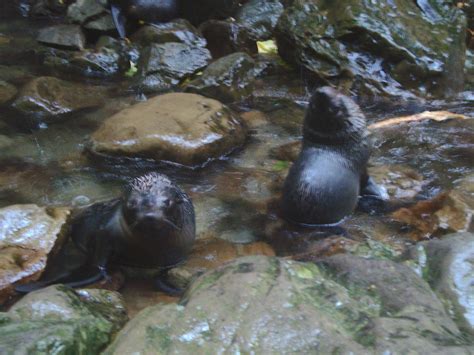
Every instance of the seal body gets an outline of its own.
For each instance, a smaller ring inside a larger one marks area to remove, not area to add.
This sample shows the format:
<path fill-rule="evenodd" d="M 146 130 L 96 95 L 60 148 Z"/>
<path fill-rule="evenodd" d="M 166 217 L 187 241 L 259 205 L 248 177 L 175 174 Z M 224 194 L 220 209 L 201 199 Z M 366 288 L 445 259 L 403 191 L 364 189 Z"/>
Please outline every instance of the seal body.
<path fill-rule="evenodd" d="M 303 130 L 303 144 L 301 152 L 289 172 L 284 185 L 282 203 L 282 210 L 284 217 L 293 222 L 310 225 L 321 225 L 334 224 L 340 221 L 355 210 L 361 189 L 377 190 L 376 186 L 367 174 L 366 167 L 370 154 L 370 147 L 367 135 L 365 118 L 357 104 L 348 97 L 329 87 L 324 87 L 317 90 L 312 96 L 304 119 Z"/>
<path fill-rule="evenodd" d="M 65 246 L 52 260 L 48 260 L 48 265 L 40 281 L 18 286 L 16 290 L 20 292 L 29 292 L 54 283 L 64 283 L 72 287 L 81 287 L 107 277 L 107 271 L 111 264 L 150 268 L 160 268 L 165 270 L 183 261 L 193 246 L 195 235 L 195 217 L 193 205 L 187 194 L 163 174 L 149 173 L 133 180 L 129 185 L 123 197 L 94 204 L 82 210 L 74 216 L 70 226 L 70 236 Z"/>

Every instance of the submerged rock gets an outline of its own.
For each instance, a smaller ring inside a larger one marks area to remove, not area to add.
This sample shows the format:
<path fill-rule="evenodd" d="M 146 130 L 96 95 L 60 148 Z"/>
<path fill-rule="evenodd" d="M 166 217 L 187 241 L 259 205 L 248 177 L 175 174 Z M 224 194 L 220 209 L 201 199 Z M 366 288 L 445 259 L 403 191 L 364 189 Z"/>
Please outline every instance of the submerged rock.
<path fill-rule="evenodd" d="M 243 5 L 239 10 L 236 16 L 236 21 L 246 28 L 247 28 L 253 38 L 260 41 L 268 39 L 272 37 L 274 28 L 276 27 L 278 20 L 284 10 L 284 6 L 280 0 L 250 0 Z"/>
<path fill-rule="evenodd" d="M 250 33 L 246 28 L 233 21 L 229 20 L 224 21 L 220 20 L 209 20 L 201 25 L 199 28 L 203 35 L 206 39 L 208 44 L 207 46 L 211 52 L 214 59 L 218 58 L 237 52 L 245 52 L 251 55 L 256 54 L 258 51 L 255 39 L 251 38 Z"/>
<path fill-rule="evenodd" d="M 52 77 L 40 77 L 31 81 L 22 88 L 12 105 L 16 109 L 24 114 L 38 116 L 42 118 L 46 118 L 63 114 L 70 113 L 77 110 L 98 106 L 105 101 L 105 89 L 100 87 L 81 84 L 66 81 Z"/>
<path fill-rule="evenodd" d="M 211 58 L 209 51 L 205 48 L 191 46 L 186 44 L 169 42 L 171 43 L 153 44 L 144 50 L 140 59 L 138 67 L 140 72 L 139 87 L 147 92 L 159 91 L 168 89 L 179 84 L 182 80 L 207 66 Z"/>
<path fill-rule="evenodd" d="M 66 49 L 80 50 L 84 49 L 85 45 L 85 37 L 81 30 L 80 26 L 74 25 L 58 25 L 42 29 L 39 33 L 37 38 L 38 42 L 42 43 L 49 46 Z"/>
<path fill-rule="evenodd" d="M 182 43 L 190 46 L 199 47 L 206 47 L 206 41 L 195 27 L 193 26 L 187 21 L 183 19 L 179 19 L 170 22 L 143 26 L 130 37 L 131 41 L 143 46 L 147 46 L 153 43 L 161 44 L 162 43 L 173 42 Z"/>
<path fill-rule="evenodd" d="M 453 319 L 458 323 L 459 327 L 469 333 L 474 334 L 474 235 L 471 233 L 458 233 L 444 236 L 442 240 L 432 240 L 428 242 L 421 243 L 412 249 L 411 254 L 419 264 L 421 274 L 430 284 L 435 291 L 442 299 L 446 301 L 449 311 L 454 315 Z"/>
<path fill-rule="evenodd" d="M 251 95 L 255 78 L 259 71 L 256 67 L 255 62 L 250 56 L 244 53 L 235 53 L 218 59 L 207 67 L 200 76 L 190 82 L 186 87 L 186 91 L 192 92 L 217 99 L 225 103 L 239 101 Z"/>
<path fill-rule="evenodd" d="M 105 352 L 106 354 L 141 353 L 212 353 L 221 352 L 244 353 L 314 353 L 350 352 L 358 353 L 409 352 L 432 353 L 464 350 L 459 330 L 447 315 L 441 303 L 423 280 L 416 275 L 409 267 L 388 261 L 369 260 L 350 256 L 334 256 L 327 259 L 323 268 L 309 263 L 302 263 L 271 257 L 256 256 L 240 258 L 201 276 L 192 283 L 180 305 L 155 305 L 144 310 L 128 323 Z"/>
<path fill-rule="evenodd" d="M 462 89 L 465 46 L 465 20 L 461 11 L 453 7 L 432 6 L 430 2 L 422 1 L 427 6 L 419 7 L 415 1 L 357 1 L 353 0 L 345 2 L 343 12 L 338 2 L 316 1 L 303 0 L 296 2 L 282 14 L 276 29 L 279 54 L 288 62 L 303 68 L 318 80 L 335 83 L 361 94 L 392 96 L 410 95 L 407 90 L 420 95 L 447 96 Z"/>
<path fill-rule="evenodd" d="M 17 303 L 6 313 L 0 313 L 0 344 L 2 344 L 2 352 L 16 354 L 47 353 L 98 353 L 108 344 L 114 332 L 121 328 L 127 319 L 123 303 L 119 295 L 113 292 L 94 290 L 76 292 L 69 288 L 58 285 L 46 288 L 29 294 Z"/>
<path fill-rule="evenodd" d="M 33 205 L 14 205 L 0 209 L 0 303 L 4 302 L 13 292 L 12 284 L 22 281 L 30 281 L 38 278 L 44 269 L 49 254 L 61 238 L 69 211 L 65 209 L 48 209 Z"/>
<path fill-rule="evenodd" d="M 93 153 L 117 156 L 134 157 L 142 157 L 170 161 L 189 166 L 201 165 L 209 160 L 214 159 L 229 153 L 235 148 L 243 144 L 246 134 L 246 130 L 239 117 L 232 113 L 228 108 L 217 101 L 193 94 L 173 93 L 158 96 L 123 110 L 109 118 L 104 123 L 91 137 L 89 144 L 89 148 Z"/>

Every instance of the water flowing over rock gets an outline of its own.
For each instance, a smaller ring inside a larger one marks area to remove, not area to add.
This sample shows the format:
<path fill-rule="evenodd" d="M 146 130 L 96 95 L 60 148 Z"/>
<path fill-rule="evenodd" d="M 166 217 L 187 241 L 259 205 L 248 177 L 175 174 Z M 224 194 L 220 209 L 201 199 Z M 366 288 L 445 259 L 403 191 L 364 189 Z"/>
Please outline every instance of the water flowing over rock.
<path fill-rule="evenodd" d="M 411 250 L 412 255 L 418 263 L 420 268 L 420 272 L 430 284 L 435 291 L 447 302 L 448 308 L 454 315 L 454 319 L 458 321 L 460 328 L 474 335 L 474 234 L 470 233 L 458 233 L 444 236 L 441 240 L 433 240 L 419 244 Z"/>
<path fill-rule="evenodd" d="M 422 96 L 429 95 L 447 96 L 462 89 L 465 46 L 465 19 L 460 9 L 431 5 L 437 2 L 422 2 L 427 5 L 420 9 L 415 1 L 398 0 L 394 1 L 345 1 L 343 6 L 339 1 L 331 2 L 319 0 L 306 0 L 296 2 L 283 13 L 276 28 L 279 53 L 287 61 L 303 68 L 316 79 L 337 84 L 360 94 L 406 96 L 410 91 Z"/>
<path fill-rule="evenodd" d="M 59 115 L 73 112 L 77 110 L 98 106 L 105 101 L 105 92 L 104 88 L 76 83 L 66 81 L 52 77 L 39 77 L 26 84 L 20 91 L 12 106 L 23 114 L 38 116 L 42 118 L 46 118 Z"/>
<path fill-rule="evenodd" d="M 310 263 L 303 263 L 262 256 L 240 258 L 203 275 L 193 282 L 180 305 L 155 305 L 144 310 L 128 323 L 105 352 L 106 354 L 141 353 L 217 353 L 221 352 L 244 353 L 314 353 L 350 352 L 361 353 L 405 352 L 409 351 L 439 353 L 446 351 L 464 351 L 459 330 L 447 315 L 441 303 L 423 280 L 416 275 L 409 267 L 388 261 L 369 260 L 351 256 L 334 256 L 327 259 L 323 268 Z"/>
<path fill-rule="evenodd" d="M 88 354 L 97 353 L 107 345 L 114 333 L 123 326 L 127 319 L 126 312 L 121 298 L 117 293 L 100 290 L 85 290 L 76 292 L 71 289 L 61 285 L 55 285 L 29 294 L 17 303 L 6 313 L 0 313 L 0 341 L 2 353 L 11 354 L 52 353 Z"/>
<path fill-rule="evenodd" d="M 123 110 L 108 119 L 104 123 L 91 137 L 89 148 L 93 153 L 117 156 L 136 157 L 142 157 L 170 161 L 189 166 L 201 165 L 211 159 L 218 158 L 230 152 L 235 148 L 243 144 L 246 134 L 246 130 L 240 118 L 233 113 L 218 101 L 193 94 L 173 93 L 158 96 Z"/>
<path fill-rule="evenodd" d="M 12 284 L 23 280 L 27 281 L 37 279 L 45 267 L 48 255 L 53 249 L 62 235 L 62 229 L 65 225 L 69 211 L 65 209 L 48 209 L 33 205 L 14 205 L 0 209 L 0 304 L 13 292 Z"/>
<path fill-rule="evenodd" d="M 187 91 L 200 94 L 217 99 L 225 103 L 239 101 L 249 96 L 252 91 L 255 78 L 259 71 L 256 67 L 255 61 L 248 55 L 244 53 L 235 53 L 224 57 L 220 58 L 208 66 L 201 75 L 189 83 L 186 87 Z"/>
<path fill-rule="evenodd" d="M 80 26 L 74 25 L 60 25 L 56 26 L 50 27 L 41 30 L 37 38 L 38 42 L 45 44 L 49 46 L 67 49 L 82 50 L 85 46 L 85 37 L 81 30 Z"/>
<path fill-rule="evenodd" d="M 165 90 L 177 85 L 184 79 L 207 66 L 211 58 L 210 52 L 205 48 L 191 46 L 183 43 L 178 43 L 170 42 L 162 44 L 154 44 L 144 49 L 139 64 L 140 77 L 138 86 L 143 90 L 147 92 L 153 92 Z"/>

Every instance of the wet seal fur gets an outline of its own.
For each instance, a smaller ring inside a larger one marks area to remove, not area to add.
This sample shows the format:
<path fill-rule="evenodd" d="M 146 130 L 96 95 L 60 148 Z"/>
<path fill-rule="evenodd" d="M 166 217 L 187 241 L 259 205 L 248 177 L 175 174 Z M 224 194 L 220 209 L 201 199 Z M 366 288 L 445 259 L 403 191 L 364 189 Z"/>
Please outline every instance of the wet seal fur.
<path fill-rule="evenodd" d="M 367 131 L 365 117 L 358 106 L 353 100 L 330 87 L 322 87 L 314 92 L 310 100 L 304 120 L 303 129 L 303 144 L 302 149 L 297 159 L 291 168 L 285 181 L 282 200 L 282 210 L 284 217 L 290 221 L 303 225 L 334 225 L 353 212 L 358 202 L 358 198 L 361 193 L 375 196 L 384 199 L 388 197 L 385 191 L 374 183 L 367 173 L 367 164 L 371 149 Z"/>
<path fill-rule="evenodd" d="M 55 257 L 48 261 L 48 266 L 39 281 L 17 286 L 17 292 L 29 292 L 56 283 L 63 283 L 72 287 L 81 287 L 108 277 L 108 267 L 112 264 L 149 268 L 158 268 L 165 270 L 185 260 L 195 241 L 195 215 L 192 202 L 185 192 L 163 174 L 151 173 L 133 179 L 122 198 L 94 204 L 80 211 L 72 220 L 68 242 Z M 174 291 L 157 279 L 159 287 L 170 293 Z"/>

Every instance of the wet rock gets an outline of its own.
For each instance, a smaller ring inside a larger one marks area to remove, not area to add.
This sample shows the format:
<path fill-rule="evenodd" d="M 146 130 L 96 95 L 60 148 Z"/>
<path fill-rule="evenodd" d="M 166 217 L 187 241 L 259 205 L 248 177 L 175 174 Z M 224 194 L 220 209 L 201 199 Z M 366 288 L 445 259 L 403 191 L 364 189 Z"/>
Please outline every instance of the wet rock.
<path fill-rule="evenodd" d="M 272 157 L 281 161 L 288 161 L 292 162 L 296 160 L 301 150 L 301 145 L 302 145 L 301 141 L 296 141 L 288 143 L 287 143 L 283 145 L 273 148 L 270 153 Z"/>
<path fill-rule="evenodd" d="M 369 166 L 369 175 L 373 177 L 377 184 L 384 186 L 391 197 L 396 199 L 413 198 L 418 194 L 427 183 L 419 173 L 407 166 L 399 165 L 392 165 L 388 166 Z"/>
<path fill-rule="evenodd" d="M 203 164 L 209 160 L 227 154 L 245 141 L 246 131 L 239 117 L 232 113 L 228 108 L 217 101 L 193 94 L 173 93 L 158 96 L 123 110 L 109 118 L 104 123 L 91 137 L 89 148 L 93 153 L 119 156 L 140 157 L 146 157 L 158 160 L 165 160 L 191 166 Z"/>
<path fill-rule="evenodd" d="M 254 81 L 260 70 L 256 68 L 255 61 L 248 55 L 244 53 L 235 53 L 218 59 L 207 67 L 200 76 L 190 82 L 186 87 L 186 91 L 192 92 L 217 99 L 225 103 L 239 101 L 249 96 L 252 92 Z"/>
<path fill-rule="evenodd" d="M 65 13 L 67 9 L 68 4 L 72 0 L 63 1 L 65 0 L 37 0 L 32 3 L 28 13 L 29 16 L 38 17 L 49 17 L 61 15 Z"/>
<path fill-rule="evenodd" d="M 347 256 L 334 256 L 325 260 L 325 270 L 311 263 L 302 263 L 271 257 L 253 256 L 240 258 L 205 274 L 193 281 L 180 305 L 155 305 L 144 310 L 125 326 L 105 353 L 114 354 L 141 352 L 160 353 L 187 352 L 212 353 L 219 352 L 262 353 L 285 353 L 289 352 L 310 353 L 316 351 L 322 353 L 342 352 L 365 353 L 391 351 L 438 352 L 464 349 L 460 346 L 448 346 L 460 342 L 460 333 L 456 326 L 446 314 L 442 305 L 426 283 L 406 266 L 387 261 L 379 261 Z"/>
<path fill-rule="evenodd" d="M 471 207 L 467 204 L 462 195 L 454 191 L 439 194 L 429 201 L 421 201 L 409 208 L 402 208 L 392 213 L 390 217 L 399 222 L 410 226 L 412 230 L 408 234 L 411 239 L 416 240 L 420 240 L 427 239 L 433 236 L 438 236 L 454 232 L 460 232 L 467 231 L 471 224 L 473 212 Z"/>
<path fill-rule="evenodd" d="M 66 81 L 51 77 L 39 77 L 26 84 L 20 91 L 12 106 L 23 114 L 38 116 L 42 118 L 46 118 L 63 114 L 70 113 L 77 110 L 98 106 L 105 101 L 105 89 L 100 87 L 80 84 Z"/>
<path fill-rule="evenodd" d="M 108 344 L 114 332 L 121 328 L 127 319 L 121 297 L 112 292 L 100 291 L 75 292 L 71 289 L 58 284 L 29 294 L 17 303 L 6 313 L 1 313 L 2 321 L 0 325 L 0 342 L 5 353 L 15 353 L 19 354 L 60 352 L 69 353 L 97 353 Z"/>
<path fill-rule="evenodd" d="M 253 39 L 260 41 L 268 39 L 272 37 L 274 28 L 276 27 L 278 20 L 284 10 L 284 6 L 280 0 L 250 0 L 243 5 L 239 10 L 236 16 L 237 22 L 249 30 Z"/>
<path fill-rule="evenodd" d="M 131 41 L 142 46 L 147 46 L 153 43 L 162 44 L 162 43 L 173 42 L 181 43 L 195 47 L 205 47 L 207 43 L 198 30 L 187 21 L 183 19 L 179 19 L 171 22 L 157 24 L 144 26 L 142 27 L 131 36 Z"/>
<path fill-rule="evenodd" d="M 21 85 L 34 78 L 28 70 L 28 68 L 23 67 L 19 66 L 7 65 L 0 65 L 0 80 L 16 85 Z"/>
<path fill-rule="evenodd" d="M 1 105 L 9 101 L 17 94 L 17 90 L 16 87 L 4 81 L 0 80 L 0 105 Z"/>
<path fill-rule="evenodd" d="M 57 25 L 40 30 L 37 38 L 38 42 L 42 43 L 49 46 L 66 49 L 81 50 L 85 47 L 85 37 L 81 30 L 80 26 L 74 25 Z"/>
<path fill-rule="evenodd" d="M 234 15 L 239 7 L 241 0 L 228 0 L 224 1 L 220 0 L 202 0 L 198 2 L 195 0 L 182 0 L 181 3 L 180 16 L 190 21 L 193 25 L 197 25 L 208 19 L 223 19 Z"/>
<path fill-rule="evenodd" d="M 140 59 L 138 67 L 140 74 L 139 85 L 142 90 L 149 92 L 165 90 L 177 85 L 184 79 L 188 77 L 207 66 L 211 58 L 209 51 L 206 48 L 194 47 L 181 43 L 170 43 L 161 44 L 153 44 L 144 50 Z"/>
<path fill-rule="evenodd" d="M 104 32 L 116 30 L 113 22 L 112 17 L 108 11 L 104 2 L 96 0 L 77 0 L 68 7 L 67 16 L 70 21 L 76 23 L 80 24 L 85 28 Z"/>
<path fill-rule="evenodd" d="M 211 52 L 214 59 L 218 58 L 237 52 L 244 52 L 252 55 L 257 54 L 258 50 L 255 40 L 251 38 L 249 31 L 244 27 L 233 21 L 229 20 L 224 21 L 218 20 L 209 20 L 201 25 L 199 29 L 207 41 L 207 46 Z"/>
<path fill-rule="evenodd" d="M 332 83 L 361 94 L 391 96 L 410 96 L 409 90 L 419 95 L 431 95 L 448 96 L 462 88 L 465 45 L 464 39 L 465 21 L 461 11 L 453 7 L 432 6 L 429 2 L 423 9 L 417 6 L 418 2 L 402 1 L 382 1 L 375 3 L 369 0 L 347 2 L 343 12 L 337 3 L 319 0 L 315 1 L 304 1 L 296 2 L 283 13 L 276 28 L 276 36 L 280 55 L 287 61 L 305 69 L 317 80 Z M 438 34 L 432 37 L 433 30 Z"/>
<path fill-rule="evenodd" d="M 60 244 L 62 233 L 69 211 L 65 209 L 48 209 L 33 205 L 14 205 L 0 209 L 0 304 L 13 293 L 12 283 L 25 282 L 37 279 L 45 267 L 48 256 L 58 242 Z"/>
<path fill-rule="evenodd" d="M 432 240 L 428 242 L 420 243 L 411 250 L 411 255 L 418 263 L 420 268 L 420 272 L 439 296 L 447 303 L 447 307 L 450 313 L 454 315 L 453 319 L 457 322 L 460 328 L 474 335 L 474 263 L 473 259 L 474 253 L 474 235 L 471 233 L 458 233 L 444 236 L 442 240 Z"/>
<path fill-rule="evenodd" d="M 464 349 L 453 346 L 463 344 L 460 331 L 447 314 L 442 304 L 432 291 L 427 283 L 420 278 L 407 266 L 386 260 L 378 260 L 355 257 L 350 255 L 336 255 L 326 259 L 323 263 L 337 280 L 349 289 L 353 290 L 351 294 L 356 294 L 362 289 L 379 300 L 381 307 L 378 314 L 365 329 L 361 330 L 364 335 L 360 338 L 365 339 L 374 347 L 376 354 L 386 351 L 424 353 L 440 353 L 452 351 L 468 352 L 468 348 Z M 364 296 L 360 295 L 357 299 L 362 300 Z"/>

